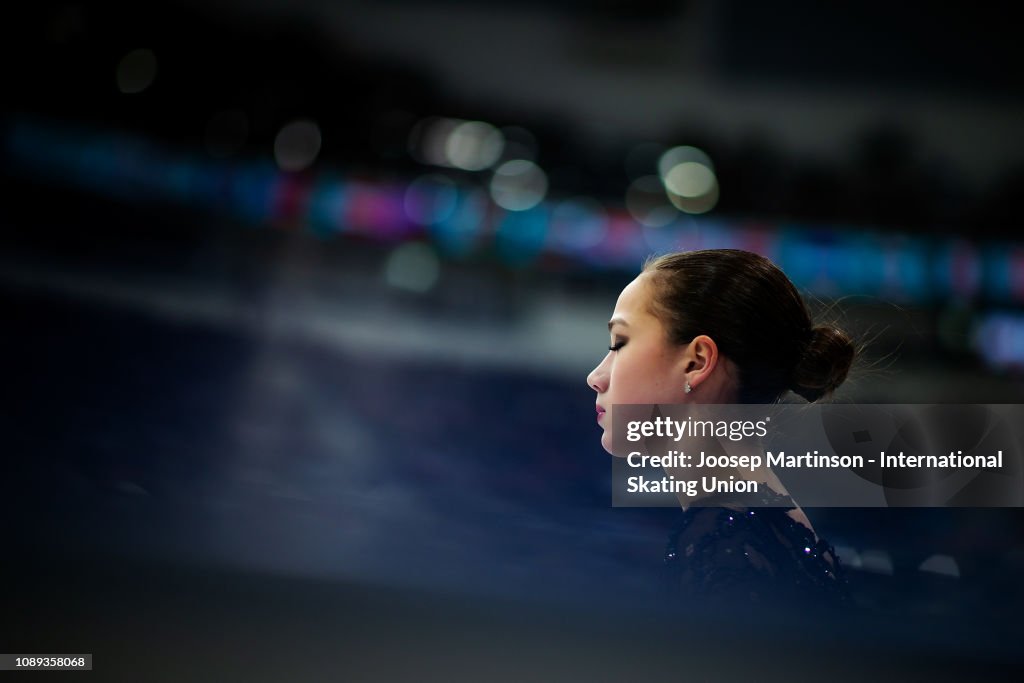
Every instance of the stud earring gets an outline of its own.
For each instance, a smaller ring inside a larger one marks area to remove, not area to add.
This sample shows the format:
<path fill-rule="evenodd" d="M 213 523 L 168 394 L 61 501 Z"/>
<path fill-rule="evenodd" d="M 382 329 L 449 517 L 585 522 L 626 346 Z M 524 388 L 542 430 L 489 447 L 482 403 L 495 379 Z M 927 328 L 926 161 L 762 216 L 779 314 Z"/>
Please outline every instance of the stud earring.
<path fill-rule="evenodd" d="M 684 390 L 686 394 L 688 394 L 692 392 L 692 388 L 688 380 L 685 384 Z"/>

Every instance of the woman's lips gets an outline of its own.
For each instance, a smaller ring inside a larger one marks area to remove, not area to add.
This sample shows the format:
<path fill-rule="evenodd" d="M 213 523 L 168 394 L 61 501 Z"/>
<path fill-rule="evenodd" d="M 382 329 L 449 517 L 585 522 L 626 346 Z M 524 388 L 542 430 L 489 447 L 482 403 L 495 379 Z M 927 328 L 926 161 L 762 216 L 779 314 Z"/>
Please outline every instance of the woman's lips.
<path fill-rule="evenodd" d="M 596 406 L 597 416 L 596 418 L 598 422 L 602 418 L 605 413 L 606 412 L 604 408 L 600 406 Z"/>

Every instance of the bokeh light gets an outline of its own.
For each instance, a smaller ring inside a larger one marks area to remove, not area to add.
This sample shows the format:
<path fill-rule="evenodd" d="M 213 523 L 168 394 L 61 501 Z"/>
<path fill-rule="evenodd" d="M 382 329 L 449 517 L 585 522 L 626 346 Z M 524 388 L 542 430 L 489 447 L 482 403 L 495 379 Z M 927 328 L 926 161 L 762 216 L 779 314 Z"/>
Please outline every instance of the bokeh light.
<path fill-rule="evenodd" d="M 561 201 L 556 204 L 551 213 L 549 239 L 552 247 L 570 254 L 593 247 L 603 242 L 608 232 L 608 220 L 604 207 L 596 199 L 582 196 Z"/>
<path fill-rule="evenodd" d="M 384 276 L 387 283 L 396 288 L 419 293 L 425 293 L 434 287 L 439 279 L 440 271 L 440 263 L 436 253 L 432 247 L 421 242 L 407 242 L 396 247 L 387 258 Z"/>
<path fill-rule="evenodd" d="M 692 214 L 700 214 L 711 210 L 719 199 L 719 188 L 713 165 L 707 154 L 698 148 L 690 146 L 678 146 L 665 151 L 658 160 L 658 170 L 669 200 L 678 210 Z"/>
<path fill-rule="evenodd" d="M 979 355 L 993 368 L 1024 368 L 1024 315 L 1013 312 L 995 312 L 979 319 L 971 333 L 972 344 Z"/>
<path fill-rule="evenodd" d="M 445 145 L 445 158 L 450 165 L 467 171 L 479 171 L 490 167 L 500 159 L 504 145 L 504 136 L 499 130 L 490 124 L 480 121 L 465 121 L 455 126 L 448 135 Z"/>
<path fill-rule="evenodd" d="M 665 151 L 659 156 L 657 164 L 658 172 L 661 178 L 665 178 L 674 167 L 685 162 L 693 162 L 698 163 L 713 169 L 713 165 L 709 156 L 701 150 L 692 146 L 676 146 Z"/>
<path fill-rule="evenodd" d="M 310 119 L 299 119 L 286 124 L 277 134 L 274 144 L 274 157 L 279 168 L 284 171 L 300 171 L 312 166 L 320 151 L 322 140 L 319 126 Z"/>
<path fill-rule="evenodd" d="M 501 207 L 510 211 L 524 211 L 534 207 L 544 199 L 548 188 L 547 176 L 541 168 L 531 161 L 523 159 L 518 159 L 505 162 L 496 169 L 490 184 L 490 193 L 493 201 Z"/>
<path fill-rule="evenodd" d="M 696 162 L 684 162 L 673 167 L 665 177 L 664 181 L 666 187 L 671 193 L 687 199 L 698 198 L 709 194 L 714 191 L 717 183 L 714 173 L 706 166 Z"/>
<path fill-rule="evenodd" d="M 446 176 L 434 173 L 421 176 L 414 180 L 406 190 L 403 203 L 406 214 L 413 223 L 425 226 L 440 223 L 449 219 L 454 213 L 458 204 L 459 192 L 454 181 Z"/>
<path fill-rule="evenodd" d="M 157 60 L 153 51 L 145 48 L 130 51 L 122 57 L 118 64 L 116 71 L 117 86 L 120 92 L 126 94 L 135 94 L 143 92 L 151 86 L 155 79 L 157 71 Z"/>
<path fill-rule="evenodd" d="M 448 166 L 447 144 L 451 134 L 463 121 L 445 117 L 430 117 L 418 121 L 412 128 L 409 135 L 409 153 L 417 161 L 422 164 L 438 166 Z"/>
<path fill-rule="evenodd" d="M 626 192 L 626 207 L 632 217 L 640 224 L 647 227 L 663 227 L 675 220 L 677 213 L 668 199 L 661 179 L 653 175 L 647 175 L 636 179 L 629 186 Z"/>

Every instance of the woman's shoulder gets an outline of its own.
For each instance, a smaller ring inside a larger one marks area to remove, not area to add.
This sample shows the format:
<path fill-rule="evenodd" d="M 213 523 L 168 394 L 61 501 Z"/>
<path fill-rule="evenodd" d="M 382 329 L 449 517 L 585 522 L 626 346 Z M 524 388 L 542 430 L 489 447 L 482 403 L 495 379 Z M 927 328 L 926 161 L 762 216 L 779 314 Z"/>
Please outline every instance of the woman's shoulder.
<path fill-rule="evenodd" d="M 848 600 L 847 576 L 834 549 L 826 540 L 817 538 L 811 529 L 791 517 L 788 512 L 796 508 L 791 499 L 769 490 L 756 494 L 734 495 L 704 499 L 701 506 L 687 509 L 669 535 L 664 560 L 667 581 L 670 592 L 758 603 L 805 598 L 840 604 Z"/>

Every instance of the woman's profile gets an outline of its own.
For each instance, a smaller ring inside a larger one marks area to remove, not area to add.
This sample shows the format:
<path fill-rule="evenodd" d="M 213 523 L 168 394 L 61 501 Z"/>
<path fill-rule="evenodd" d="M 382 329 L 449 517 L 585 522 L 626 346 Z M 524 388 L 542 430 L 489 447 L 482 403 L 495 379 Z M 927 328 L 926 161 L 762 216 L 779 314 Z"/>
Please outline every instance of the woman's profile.
<path fill-rule="evenodd" d="M 622 290 L 609 321 L 610 344 L 608 353 L 586 379 L 596 393 L 597 420 L 603 429 L 602 446 L 613 454 L 612 423 L 608 413 L 615 404 L 693 404 L 774 403 L 791 390 L 811 403 L 831 394 L 845 379 L 857 351 L 849 335 L 833 326 L 815 326 L 799 292 L 779 268 L 762 256 L 741 250 L 723 249 L 668 254 L 645 262 L 640 275 Z M 665 566 L 671 589 L 691 598 L 736 600 L 742 603 L 776 604 L 804 600 L 842 602 L 846 597 L 845 574 L 831 544 L 818 537 L 810 521 L 769 468 L 754 473 L 758 493 L 711 493 L 698 499 L 679 497 L 684 514 L 666 543 Z"/>

